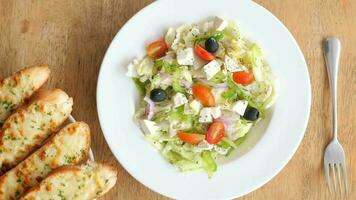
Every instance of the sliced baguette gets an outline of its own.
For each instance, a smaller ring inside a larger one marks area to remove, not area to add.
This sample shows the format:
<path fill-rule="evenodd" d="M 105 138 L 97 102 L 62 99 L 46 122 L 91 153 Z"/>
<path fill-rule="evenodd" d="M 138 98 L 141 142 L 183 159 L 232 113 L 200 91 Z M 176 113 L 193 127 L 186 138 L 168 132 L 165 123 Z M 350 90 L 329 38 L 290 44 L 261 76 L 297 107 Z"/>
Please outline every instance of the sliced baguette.
<path fill-rule="evenodd" d="M 88 125 L 83 122 L 76 122 L 66 126 L 56 134 L 43 146 L 15 167 L 0 177 L 0 199 L 7 200 L 18 199 L 25 191 L 39 183 L 39 181 L 49 174 L 52 170 L 64 165 L 78 164 L 86 158 L 90 148 L 90 131 Z"/>
<path fill-rule="evenodd" d="M 11 114 L 11 112 L 19 106 L 27 99 L 38 89 L 44 84 L 50 75 L 50 71 L 47 65 L 41 65 L 37 66 L 31 66 L 23 69 L 15 73 L 11 76 L 0 81 L 0 124 L 4 122 L 7 117 Z"/>
<path fill-rule="evenodd" d="M 99 197 L 103 195 L 107 192 L 115 185 L 117 178 L 117 170 L 113 167 L 109 165 L 92 162 L 88 162 L 87 164 L 80 166 L 66 166 L 59 168 L 55 170 L 37 186 L 31 188 L 20 200 L 37 200 L 54 199 L 87 200 L 91 200 L 95 198 Z"/>
<path fill-rule="evenodd" d="M 29 105 L 17 109 L 5 122 L 0 133 L 0 168 L 6 171 L 17 164 L 21 161 L 42 144 L 44 140 L 48 138 L 52 132 L 68 118 L 72 110 L 73 100 L 64 91 L 57 89 L 40 92 Z"/>

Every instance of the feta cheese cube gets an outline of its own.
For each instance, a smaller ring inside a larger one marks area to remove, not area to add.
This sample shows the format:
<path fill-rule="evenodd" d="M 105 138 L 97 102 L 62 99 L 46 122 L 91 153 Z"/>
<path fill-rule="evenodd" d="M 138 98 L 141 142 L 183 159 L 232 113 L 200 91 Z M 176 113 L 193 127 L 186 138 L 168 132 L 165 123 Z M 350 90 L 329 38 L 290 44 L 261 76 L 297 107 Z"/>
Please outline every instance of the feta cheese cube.
<path fill-rule="evenodd" d="M 214 21 L 212 20 L 213 21 L 208 21 L 203 23 L 202 25 L 201 23 L 201 29 L 203 33 L 205 33 L 211 31 L 213 28 L 214 30 Z"/>
<path fill-rule="evenodd" d="M 232 58 L 228 56 L 225 56 L 224 63 L 225 68 L 230 72 L 243 71 L 238 65 L 236 61 Z"/>
<path fill-rule="evenodd" d="M 179 65 L 193 65 L 194 63 L 194 53 L 193 48 L 189 48 L 191 47 L 184 49 L 178 49 L 177 52 L 177 61 Z"/>
<path fill-rule="evenodd" d="M 213 21 L 214 21 L 214 27 L 217 31 L 221 31 L 225 29 L 227 27 L 228 23 L 228 21 L 223 19 L 223 18 L 216 16 Z"/>
<path fill-rule="evenodd" d="M 199 122 L 202 123 L 211 123 L 213 120 L 211 112 L 211 108 L 203 108 L 200 112 L 199 118 Z"/>
<path fill-rule="evenodd" d="M 183 39 L 186 46 L 187 47 L 193 47 L 194 43 L 195 43 L 194 40 L 199 34 L 200 31 L 199 30 L 197 26 L 195 26 L 197 25 L 193 26 L 190 30 L 185 36 Z"/>
<path fill-rule="evenodd" d="M 201 152 L 205 150 L 209 150 L 213 149 L 215 145 L 209 144 L 206 140 L 202 140 L 193 150 L 195 152 Z"/>
<path fill-rule="evenodd" d="M 211 61 L 203 67 L 205 73 L 207 78 L 207 80 L 209 80 L 222 69 L 220 69 L 220 64 L 215 60 L 213 60 Z"/>
<path fill-rule="evenodd" d="M 158 133 L 159 129 L 159 128 L 155 122 L 148 120 L 141 120 L 140 122 L 140 126 L 141 128 L 144 133 L 144 134 L 148 135 L 152 135 L 153 134 Z"/>
<path fill-rule="evenodd" d="M 185 104 L 184 110 L 184 114 L 188 114 L 189 115 L 191 114 L 195 115 L 199 114 L 200 109 L 201 111 L 202 106 L 200 102 L 196 100 L 191 101 L 189 104 Z"/>
<path fill-rule="evenodd" d="M 221 110 L 219 106 L 215 107 L 212 107 L 211 110 L 211 114 L 214 119 L 216 119 L 220 117 L 222 113 L 221 114 Z"/>
<path fill-rule="evenodd" d="M 171 28 L 170 27 L 167 31 L 167 32 L 164 39 L 165 39 L 165 41 L 168 45 L 169 46 L 173 45 L 172 44 L 175 39 L 176 35 L 176 33 L 175 29 Z"/>
<path fill-rule="evenodd" d="M 203 140 L 196 146 L 199 148 L 203 150 L 211 150 L 212 149 L 214 145 L 210 144 L 205 140 Z"/>
<path fill-rule="evenodd" d="M 175 94 L 172 99 L 173 99 L 174 108 L 178 107 L 187 103 L 188 101 L 185 95 L 181 93 L 179 93 L 179 92 Z"/>
<path fill-rule="evenodd" d="M 198 114 L 202 107 L 202 105 L 199 101 L 195 100 L 194 100 L 189 104 L 190 108 L 194 111 L 194 113 Z"/>
<path fill-rule="evenodd" d="M 135 66 L 133 63 L 131 63 L 127 66 L 127 70 L 128 70 L 126 74 L 126 76 L 131 77 L 137 77 L 138 75 L 136 71 Z"/>
<path fill-rule="evenodd" d="M 179 26 L 176 30 L 176 34 L 175 39 L 174 39 L 172 44 L 171 47 L 174 50 L 176 50 L 181 46 L 182 42 L 182 37 L 184 32 L 188 31 L 191 27 L 192 26 L 188 25 L 184 24 L 185 25 Z"/>
<path fill-rule="evenodd" d="M 243 116 L 247 107 L 248 103 L 246 100 L 239 100 L 233 104 L 232 109 L 234 111 L 240 115 Z"/>

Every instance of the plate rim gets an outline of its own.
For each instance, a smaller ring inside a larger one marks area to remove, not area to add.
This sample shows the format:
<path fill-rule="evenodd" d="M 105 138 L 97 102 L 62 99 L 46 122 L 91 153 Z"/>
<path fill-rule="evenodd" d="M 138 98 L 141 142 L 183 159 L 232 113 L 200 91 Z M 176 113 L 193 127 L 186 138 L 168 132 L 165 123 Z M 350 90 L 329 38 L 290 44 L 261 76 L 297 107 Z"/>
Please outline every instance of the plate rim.
<path fill-rule="evenodd" d="M 303 69 L 307 77 L 306 82 L 307 86 L 306 107 L 306 116 L 302 123 L 303 127 L 296 143 L 290 154 L 284 159 L 283 163 L 278 168 L 274 169 L 272 173 L 263 181 L 253 187 L 247 192 L 241 195 L 242 196 L 247 194 L 259 188 L 264 185 L 272 179 L 281 172 L 281 170 L 285 167 L 295 154 L 301 143 L 303 139 L 307 129 L 310 116 L 311 106 L 312 100 L 312 93 L 311 86 L 310 75 L 307 63 L 303 53 L 301 49 L 293 35 L 289 30 L 275 15 L 265 8 L 259 4 L 253 1 L 249 2 L 260 8 L 268 15 L 274 19 L 274 21 L 278 23 L 280 27 L 284 29 L 288 35 L 288 37 L 293 44 L 295 46 L 303 65 Z M 129 24 L 146 10 L 147 10 L 164 0 L 157 0 L 147 5 L 137 12 L 128 20 L 125 23 L 117 32 L 106 51 L 105 55 L 100 66 L 97 83 L 96 94 L 97 109 L 100 126 L 103 133 L 105 139 L 110 149 L 114 156 L 119 162 L 122 167 L 137 181 L 147 187 L 151 190 L 165 196 L 172 198 L 177 198 L 161 191 L 159 191 L 149 185 L 139 178 L 128 169 L 130 168 L 123 163 L 117 153 L 113 151 L 110 140 L 109 135 L 105 134 L 103 129 L 102 124 L 103 117 L 99 107 L 100 82 L 103 66 L 105 62 L 108 58 L 108 52 L 113 48 L 113 44 L 115 40 L 119 37 L 119 33 L 123 30 L 127 28 L 128 24 Z M 230 197 L 225 198 L 235 198 L 239 196 L 228 196 Z"/>

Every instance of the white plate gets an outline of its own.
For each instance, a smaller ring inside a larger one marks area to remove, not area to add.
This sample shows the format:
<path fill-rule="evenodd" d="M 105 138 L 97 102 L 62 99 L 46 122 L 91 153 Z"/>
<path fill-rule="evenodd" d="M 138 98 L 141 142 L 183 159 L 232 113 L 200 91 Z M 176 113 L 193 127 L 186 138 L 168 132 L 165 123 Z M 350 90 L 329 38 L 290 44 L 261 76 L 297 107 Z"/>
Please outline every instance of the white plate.
<path fill-rule="evenodd" d="M 280 21 L 265 9 L 252 1 L 214 0 L 164 0 L 154 2 L 139 12 L 124 25 L 113 40 L 104 58 L 100 71 L 97 88 L 97 105 L 100 122 L 103 132 L 112 152 L 126 170 L 141 183 L 153 190 L 166 196 L 176 199 L 229 199 L 241 196 L 256 189 L 266 183 L 280 171 L 291 158 L 302 140 L 309 116 L 311 93 L 308 71 L 303 55 L 294 38 Z M 279 79 L 278 90 L 278 97 L 274 108 L 267 114 L 267 118 L 254 129 L 238 151 L 228 160 L 222 161 L 217 172 L 211 180 L 204 172 L 198 172 L 183 174 L 164 160 L 152 146 L 144 141 L 141 131 L 134 123 L 132 118 L 135 108 L 136 89 L 131 80 L 125 76 L 126 67 L 133 58 L 144 56 L 144 48 L 149 42 L 162 36 L 163 32 L 170 26 L 176 26 L 182 23 L 192 23 L 206 20 L 216 14 L 236 21 L 242 33 L 260 45 L 264 51 L 273 72 Z"/>

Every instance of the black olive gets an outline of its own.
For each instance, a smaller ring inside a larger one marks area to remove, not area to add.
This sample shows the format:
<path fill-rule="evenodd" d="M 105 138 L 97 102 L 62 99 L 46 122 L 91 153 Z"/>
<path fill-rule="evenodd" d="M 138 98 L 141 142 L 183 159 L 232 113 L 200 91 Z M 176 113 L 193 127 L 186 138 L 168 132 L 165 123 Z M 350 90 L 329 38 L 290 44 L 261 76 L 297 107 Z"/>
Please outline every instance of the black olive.
<path fill-rule="evenodd" d="M 153 89 L 150 93 L 150 99 L 155 102 L 159 102 L 164 101 L 167 97 L 166 93 L 163 89 L 157 88 L 159 89 Z"/>
<path fill-rule="evenodd" d="M 247 107 L 243 116 L 243 118 L 247 120 L 254 121 L 258 119 L 259 117 L 259 112 L 256 108 L 252 107 Z"/>
<path fill-rule="evenodd" d="M 217 51 L 219 48 L 219 44 L 215 38 L 212 37 L 208 38 L 205 42 L 205 48 L 208 52 L 213 53 L 217 52 Z"/>

